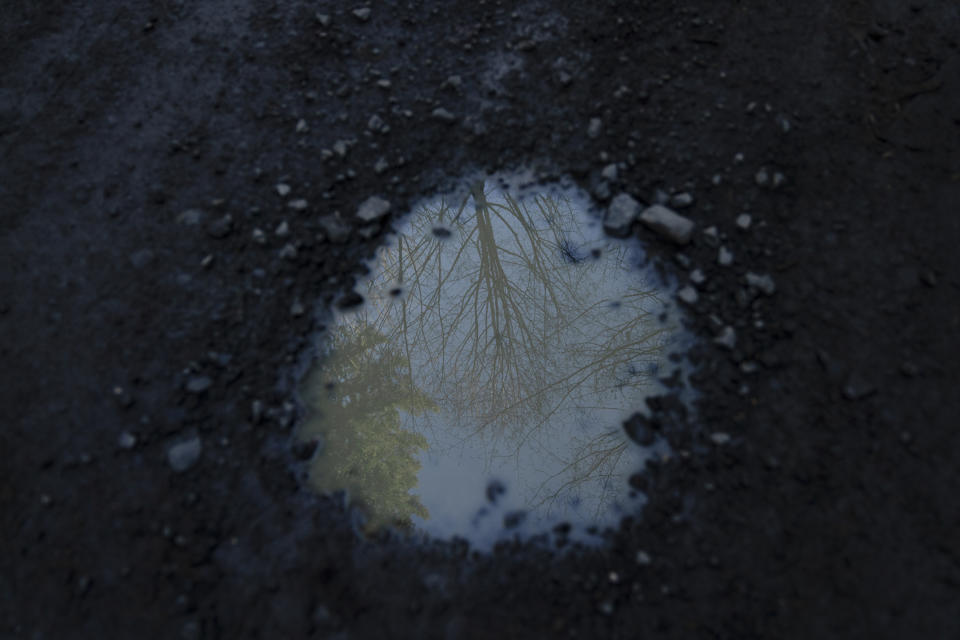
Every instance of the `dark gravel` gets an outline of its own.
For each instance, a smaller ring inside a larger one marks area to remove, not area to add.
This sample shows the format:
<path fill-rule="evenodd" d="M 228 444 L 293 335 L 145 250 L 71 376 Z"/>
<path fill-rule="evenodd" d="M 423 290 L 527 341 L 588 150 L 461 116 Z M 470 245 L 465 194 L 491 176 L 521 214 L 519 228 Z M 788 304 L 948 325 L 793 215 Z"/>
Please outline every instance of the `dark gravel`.
<path fill-rule="evenodd" d="M 960 8 L 948 1 L 674 3 L 422 2 L 344 5 L 328 2 L 134 0 L 122 3 L 7 0 L 0 26 L 0 638 L 588 637 L 659 638 L 947 638 L 960 636 L 960 358 Z M 468 171 L 533 166 L 545 180 L 567 174 L 601 199 L 626 191 L 644 206 L 684 193 L 682 214 L 697 223 L 690 244 L 681 248 L 634 224 L 661 266 L 686 285 L 694 268 L 705 275 L 691 313 L 699 399 L 695 415 L 661 406 L 658 430 L 679 455 L 632 480 L 651 497 L 642 517 L 625 521 L 605 548 L 556 556 L 530 545 L 503 545 L 490 557 L 474 557 L 459 543 L 414 546 L 388 536 L 361 541 L 340 498 L 312 496 L 303 484 L 305 452 L 289 438 L 300 412 L 292 392 L 311 356 L 311 337 L 399 212 Z M 169 468 L 168 450 L 197 436 L 203 454 L 180 474 Z M 390 214 L 370 222 L 357 218 L 358 207 L 373 195 L 391 203 Z M 712 342 L 727 326 L 736 334 L 731 350 Z M 717 265 L 720 245 L 734 255 L 730 266 Z M 746 274 L 772 277 L 772 294 Z"/>

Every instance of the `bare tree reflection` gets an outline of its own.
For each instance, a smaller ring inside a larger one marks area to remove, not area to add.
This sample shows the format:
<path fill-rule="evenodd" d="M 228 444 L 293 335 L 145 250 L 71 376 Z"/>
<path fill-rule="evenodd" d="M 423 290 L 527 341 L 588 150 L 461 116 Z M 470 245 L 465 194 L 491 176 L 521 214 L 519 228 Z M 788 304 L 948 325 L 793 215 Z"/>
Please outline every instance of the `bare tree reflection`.
<path fill-rule="evenodd" d="M 446 429 L 445 445 L 485 446 L 490 461 L 512 455 L 521 465 L 520 450 L 529 450 L 551 466 L 540 485 L 530 491 L 530 508 L 548 508 L 591 485 L 590 505 L 602 510 L 615 469 L 629 446 L 620 429 L 576 432 L 576 420 L 589 420 L 590 412 L 617 413 L 624 391 L 651 384 L 646 371 L 661 360 L 667 330 L 653 319 L 650 309 L 658 307 L 655 292 L 639 284 L 613 300 L 603 295 L 606 281 L 629 267 L 627 249 L 621 245 L 602 246 L 602 260 L 578 244 L 578 220 L 569 202 L 546 196 L 537 197 L 530 207 L 506 194 L 490 200 L 482 182 L 456 207 L 443 201 L 419 214 L 393 246 L 380 252 L 380 271 L 369 284 L 368 304 L 338 327 L 344 344 L 332 349 L 337 366 L 363 361 L 365 349 L 382 358 L 390 348 L 397 351 L 373 373 L 354 373 L 365 385 L 379 379 L 379 393 L 342 390 L 350 406 L 365 402 L 360 412 L 368 425 L 387 408 L 421 416 L 407 427 L 425 435 Z M 325 418 L 354 429 L 357 419 L 345 404 L 340 411 Z M 383 452 L 369 448 L 355 463 L 376 467 Z M 401 430 L 398 416 L 387 429 L 395 439 Z M 399 287 L 404 293 L 397 299 L 386 293 Z M 406 475 L 401 494 L 413 486 Z M 326 485 L 330 472 L 317 468 Z"/>

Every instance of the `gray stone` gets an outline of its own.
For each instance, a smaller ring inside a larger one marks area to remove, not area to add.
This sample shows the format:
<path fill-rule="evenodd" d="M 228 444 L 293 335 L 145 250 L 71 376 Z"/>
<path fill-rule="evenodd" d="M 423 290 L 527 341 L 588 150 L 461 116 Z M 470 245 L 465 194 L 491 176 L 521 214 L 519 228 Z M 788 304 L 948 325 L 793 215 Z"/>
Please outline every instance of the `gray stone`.
<path fill-rule="evenodd" d="M 612 236 L 623 237 L 627 236 L 630 232 L 631 226 L 636 219 L 640 209 L 640 205 L 633 197 L 626 193 L 621 193 L 614 197 L 606 213 L 603 225 L 606 232 Z"/>
<path fill-rule="evenodd" d="M 673 195 L 670 199 L 670 204 L 675 208 L 683 208 L 691 206 L 693 204 L 694 200 L 693 196 L 689 193 L 685 192 L 681 192 Z"/>
<path fill-rule="evenodd" d="M 702 233 L 704 241 L 708 246 L 715 248 L 719 246 L 720 239 L 718 230 L 716 226 L 711 225 L 711 226 L 704 229 Z"/>
<path fill-rule="evenodd" d="M 710 438 L 713 443 L 717 445 L 723 445 L 729 443 L 731 439 L 730 435 L 726 433 L 722 432 L 716 432 L 711 434 Z"/>
<path fill-rule="evenodd" d="M 590 138 L 596 138 L 600 135 L 602 128 L 602 120 L 599 118 L 592 118 L 589 122 L 588 126 L 587 133 Z"/>
<path fill-rule="evenodd" d="M 320 218 L 318 222 L 326 237 L 332 242 L 338 244 L 346 242 L 350 238 L 351 227 L 333 215 Z"/>
<path fill-rule="evenodd" d="M 614 162 L 605 166 L 601 172 L 601 176 L 606 180 L 612 182 L 616 182 L 618 178 L 618 167 Z"/>
<path fill-rule="evenodd" d="M 255 228 L 252 232 L 251 236 L 254 242 L 261 245 L 265 244 L 267 240 L 266 235 L 261 229 Z"/>
<path fill-rule="evenodd" d="M 149 249 L 142 249 L 130 255 L 130 262 L 135 269 L 142 269 L 150 264 L 153 260 L 155 256 L 154 252 Z"/>
<path fill-rule="evenodd" d="M 202 444 L 199 437 L 195 436 L 194 437 L 171 446 L 167 452 L 167 457 L 169 465 L 175 472 L 180 473 L 187 471 L 197 463 L 202 453 Z"/>
<path fill-rule="evenodd" d="M 359 205 L 356 216 L 366 222 L 371 222 L 380 219 L 388 213 L 391 207 L 388 201 L 377 196 L 371 196 Z"/>
<path fill-rule="evenodd" d="M 223 238 L 230 234 L 232 227 L 232 216 L 228 214 L 210 223 L 207 227 L 207 232 L 211 237 L 218 238 Z"/>
<path fill-rule="evenodd" d="M 369 118 L 367 125 L 368 129 L 375 131 L 379 131 L 383 127 L 384 123 L 383 119 L 379 115 L 375 114 Z"/>
<path fill-rule="evenodd" d="M 719 335 L 714 338 L 714 343 L 729 350 L 733 350 L 736 345 L 736 333 L 733 327 L 728 325 L 723 328 Z"/>
<path fill-rule="evenodd" d="M 299 317 L 303 315 L 305 311 L 304 305 L 299 300 L 295 300 L 291 306 L 290 312 L 293 317 Z"/>
<path fill-rule="evenodd" d="M 291 260 L 295 260 L 298 254 L 296 247 L 290 243 L 286 243 L 281 249 L 278 255 L 282 259 Z"/>
<path fill-rule="evenodd" d="M 275 230 L 275 235 L 282 238 L 288 236 L 290 232 L 289 225 L 287 221 L 282 221 Z"/>
<path fill-rule="evenodd" d="M 776 290 L 775 283 L 772 277 L 767 274 L 760 275 L 750 272 L 745 275 L 745 279 L 748 285 L 759 290 L 768 296 L 770 296 L 774 294 Z"/>
<path fill-rule="evenodd" d="M 718 256 L 717 261 L 720 266 L 727 267 L 733 264 L 734 258 L 733 254 L 730 250 L 725 247 L 721 246 L 718 251 Z"/>
<path fill-rule="evenodd" d="M 304 119 L 299 119 L 295 127 L 295 133 L 305 133 L 309 131 L 309 126 Z"/>
<path fill-rule="evenodd" d="M 288 203 L 288 207 L 294 210 L 299 211 L 303 211 L 307 209 L 309 205 L 308 201 L 302 198 L 293 200 Z"/>
<path fill-rule="evenodd" d="M 331 22 L 331 17 L 327 14 L 322 14 L 318 12 L 314 16 L 316 20 L 322 27 L 326 27 L 330 26 Z"/>
<path fill-rule="evenodd" d="M 353 9 L 352 13 L 356 18 L 362 22 L 365 22 L 369 20 L 371 16 L 371 9 L 366 7 L 362 8 Z"/>
<path fill-rule="evenodd" d="M 341 157 L 345 157 L 349 149 L 348 141 L 342 140 L 336 140 L 333 145 L 333 150 L 337 155 Z"/>
<path fill-rule="evenodd" d="M 282 197 L 286 197 L 292 190 L 290 186 L 284 183 L 278 183 L 275 187 L 277 193 Z"/>
<path fill-rule="evenodd" d="M 379 175 L 385 172 L 389 167 L 389 163 L 384 157 L 380 157 L 375 163 L 374 168 L 375 173 Z"/>
<path fill-rule="evenodd" d="M 122 431 L 118 438 L 118 445 L 121 449 L 128 450 L 134 448 L 137 442 L 136 436 L 128 431 Z"/>
<path fill-rule="evenodd" d="M 432 117 L 437 120 L 450 124 L 454 123 L 457 119 L 455 115 L 446 109 L 441 107 L 438 107 L 432 111 Z"/>
<path fill-rule="evenodd" d="M 185 389 L 189 392 L 195 394 L 199 394 L 204 392 L 212 386 L 212 380 L 206 376 L 193 376 L 186 382 Z"/>
<path fill-rule="evenodd" d="M 770 177 L 768 172 L 766 168 L 760 168 L 755 175 L 755 181 L 758 186 L 764 186 L 768 184 Z"/>
<path fill-rule="evenodd" d="M 677 298 L 688 305 L 694 305 L 698 300 L 698 292 L 693 286 L 687 285 L 677 291 Z"/>
<path fill-rule="evenodd" d="M 177 223 L 187 226 L 195 226 L 203 223 L 207 216 L 205 211 L 198 209 L 187 209 L 178 215 L 176 219 Z"/>
<path fill-rule="evenodd" d="M 736 226 L 742 230 L 748 230 L 752 223 L 752 219 L 751 214 L 743 213 L 738 215 L 736 219 Z"/>
<path fill-rule="evenodd" d="M 640 215 L 640 220 L 648 227 L 660 235 L 680 245 L 689 243 L 695 225 L 693 221 L 662 205 L 655 204 L 644 210 Z"/>
<path fill-rule="evenodd" d="M 702 284 L 707 280 L 701 269 L 697 268 L 690 272 L 690 280 L 696 285 L 700 285 Z"/>
<path fill-rule="evenodd" d="M 635 556 L 635 560 L 638 565 L 643 566 L 649 566 L 652 562 L 652 558 L 647 552 L 642 550 L 638 550 Z"/>

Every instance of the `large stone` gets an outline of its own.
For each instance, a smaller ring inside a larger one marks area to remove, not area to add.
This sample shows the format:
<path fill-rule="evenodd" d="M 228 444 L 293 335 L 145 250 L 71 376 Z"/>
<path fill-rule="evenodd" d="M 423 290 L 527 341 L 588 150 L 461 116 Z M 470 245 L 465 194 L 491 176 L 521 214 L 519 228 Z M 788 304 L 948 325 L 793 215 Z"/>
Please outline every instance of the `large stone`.
<path fill-rule="evenodd" d="M 693 221 L 662 205 L 656 204 L 644 210 L 640 215 L 641 222 L 660 235 L 680 245 L 689 243 L 695 225 Z"/>
<path fill-rule="evenodd" d="M 629 235 L 631 227 L 637 216 L 640 210 L 640 205 L 633 197 L 626 193 L 619 193 L 612 201 L 608 209 L 604 219 L 604 228 L 607 233 L 613 236 L 622 237 Z"/>
<path fill-rule="evenodd" d="M 371 222 L 383 217 L 388 213 L 391 207 L 389 202 L 377 196 L 371 196 L 360 205 L 357 212 L 357 217 L 366 222 Z"/>

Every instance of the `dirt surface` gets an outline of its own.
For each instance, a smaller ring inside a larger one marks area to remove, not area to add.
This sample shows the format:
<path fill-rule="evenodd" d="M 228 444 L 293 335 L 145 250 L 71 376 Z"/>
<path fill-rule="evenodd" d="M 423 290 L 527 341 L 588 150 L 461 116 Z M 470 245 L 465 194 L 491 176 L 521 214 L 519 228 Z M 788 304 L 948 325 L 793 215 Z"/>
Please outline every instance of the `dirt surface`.
<path fill-rule="evenodd" d="M 15 638 L 587 637 L 658 638 L 960 638 L 960 358 L 960 9 L 950 1 L 550 3 L 452 2 L 375 3 L 367 16 L 339 3 L 253 0 L 85 2 L 7 0 L 0 29 L 0 636 Z M 696 267 L 707 276 L 691 314 L 700 401 L 694 417 L 657 405 L 659 423 L 678 455 L 638 478 L 652 502 L 602 549 L 558 555 L 514 544 L 481 558 L 452 543 L 418 548 L 394 539 L 360 540 L 341 501 L 305 491 L 303 454 L 290 439 L 299 414 L 294 385 L 311 357 L 311 337 L 389 224 L 361 225 L 356 207 L 371 194 L 388 199 L 395 215 L 467 171 L 533 166 L 544 179 L 567 174 L 602 199 L 623 191 L 650 203 L 662 192 L 689 191 L 697 233 L 683 252 L 637 225 L 634 231 L 682 285 Z M 167 456 L 171 446 L 199 437 L 201 456 L 178 473 Z M 772 296 L 745 285 L 746 272 L 773 277 Z M 718 266 L 719 244 L 733 252 L 733 265 Z M 604 184 L 602 169 L 618 162 L 618 180 Z M 736 345 L 713 343 L 730 326 Z M 747 231 L 734 224 L 743 211 L 753 218 Z"/>

